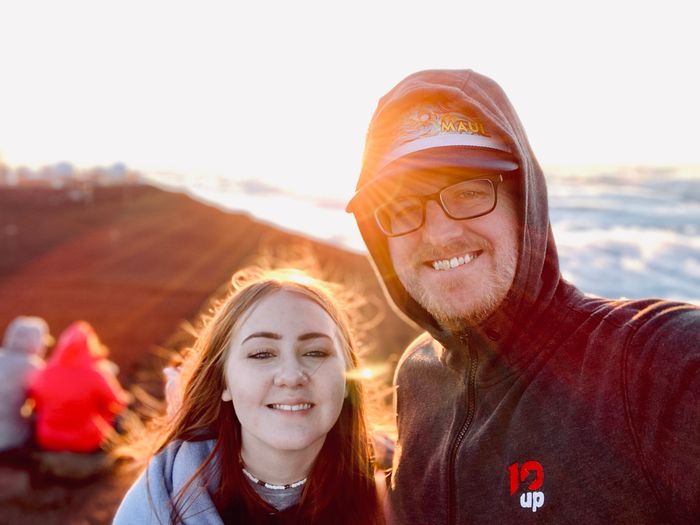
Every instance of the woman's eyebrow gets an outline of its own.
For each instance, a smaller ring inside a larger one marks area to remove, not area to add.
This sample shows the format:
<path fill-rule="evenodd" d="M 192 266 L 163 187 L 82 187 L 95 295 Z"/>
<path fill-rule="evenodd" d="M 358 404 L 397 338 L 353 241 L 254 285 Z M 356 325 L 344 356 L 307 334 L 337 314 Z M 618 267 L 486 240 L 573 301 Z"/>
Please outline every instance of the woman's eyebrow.
<path fill-rule="evenodd" d="M 250 339 L 255 338 L 265 338 L 279 340 L 283 337 L 279 334 L 271 332 L 256 332 L 251 334 L 244 339 L 241 344 L 242 344 Z"/>
<path fill-rule="evenodd" d="M 326 338 L 330 340 L 332 340 L 332 338 L 328 335 L 323 333 L 315 332 L 311 332 L 304 334 L 300 335 L 297 339 L 299 341 L 304 341 L 312 339 L 321 338 Z"/>

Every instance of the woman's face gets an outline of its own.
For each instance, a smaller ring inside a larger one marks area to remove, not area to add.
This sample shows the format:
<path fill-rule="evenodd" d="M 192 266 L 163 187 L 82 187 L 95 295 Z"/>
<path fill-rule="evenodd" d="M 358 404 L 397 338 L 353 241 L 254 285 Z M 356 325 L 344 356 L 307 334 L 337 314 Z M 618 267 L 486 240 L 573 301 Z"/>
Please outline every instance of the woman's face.
<path fill-rule="evenodd" d="M 338 341 L 336 325 L 326 311 L 315 302 L 299 294 L 286 291 L 278 291 L 264 298 L 247 313 L 233 337 L 224 366 L 226 388 L 222 394 L 223 401 L 232 400 L 241 428 L 244 454 L 268 454 L 283 451 L 302 451 L 315 455 L 320 451 L 326 435 L 338 419 L 345 396 L 345 379 L 346 363 Z"/>

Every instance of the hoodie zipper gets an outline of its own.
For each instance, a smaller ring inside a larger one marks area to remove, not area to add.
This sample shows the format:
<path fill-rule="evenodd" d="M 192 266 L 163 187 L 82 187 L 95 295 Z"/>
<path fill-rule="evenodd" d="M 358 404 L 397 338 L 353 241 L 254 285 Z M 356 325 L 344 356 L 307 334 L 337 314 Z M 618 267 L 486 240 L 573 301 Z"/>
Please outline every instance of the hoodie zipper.
<path fill-rule="evenodd" d="M 448 503 L 447 524 L 451 525 L 456 522 L 456 496 L 455 487 L 456 483 L 455 474 L 455 461 L 458 450 L 471 424 L 475 410 L 475 379 L 477 367 L 477 353 L 469 344 L 467 334 L 462 334 L 459 338 L 463 345 L 467 347 L 469 352 L 470 363 L 467 381 L 466 396 L 467 412 L 461 425 L 458 433 L 452 445 L 448 462 L 448 477 L 447 481 L 448 489 Z"/>

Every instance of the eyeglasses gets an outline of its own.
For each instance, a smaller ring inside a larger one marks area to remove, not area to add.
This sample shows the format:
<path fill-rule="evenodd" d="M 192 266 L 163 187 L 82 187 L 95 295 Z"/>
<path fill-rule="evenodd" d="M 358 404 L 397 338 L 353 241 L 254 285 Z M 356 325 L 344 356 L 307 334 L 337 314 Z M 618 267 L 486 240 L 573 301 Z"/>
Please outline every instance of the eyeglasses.
<path fill-rule="evenodd" d="M 389 237 L 401 236 L 412 232 L 418 229 L 424 224 L 426 203 L 431 200 L 438 202 L 445 214 L 454 220 L 464 220 L 486 215 L 495 209 L 497 202 L 497 187 L 504 180 L 501 174 L 491 177 L 466 180 L 446 187 L 433 194 L 408 196 L 393 200 L 376 208 L 374 214 L 378 225 L 384 234 Z"/>

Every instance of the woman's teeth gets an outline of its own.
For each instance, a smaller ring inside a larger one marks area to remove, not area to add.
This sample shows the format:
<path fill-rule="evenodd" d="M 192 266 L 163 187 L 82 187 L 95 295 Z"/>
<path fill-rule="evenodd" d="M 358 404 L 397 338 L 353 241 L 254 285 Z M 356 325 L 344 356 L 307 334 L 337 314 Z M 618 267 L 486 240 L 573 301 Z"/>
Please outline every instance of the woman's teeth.
<path fill-rule="evenodd" d="M 273 404 L 269 405 L 272 409 L 288 411 L 296 411 L 309 409 L 313 406 L 309 403 L 303 403 L 301 404 L 290 405 L 282 404 Z"/>
<path fill-rule="evenodd" d="M 477 257 L 478 253 L 476 252 L 472 252 L 465 255 L 466 256 L 455 257 L 448 259 L 438 260 L 433 262 L 432 267 L 436 270 L 447 270 L 452 269 L 470 262 Z"/>

